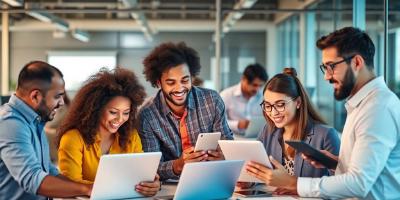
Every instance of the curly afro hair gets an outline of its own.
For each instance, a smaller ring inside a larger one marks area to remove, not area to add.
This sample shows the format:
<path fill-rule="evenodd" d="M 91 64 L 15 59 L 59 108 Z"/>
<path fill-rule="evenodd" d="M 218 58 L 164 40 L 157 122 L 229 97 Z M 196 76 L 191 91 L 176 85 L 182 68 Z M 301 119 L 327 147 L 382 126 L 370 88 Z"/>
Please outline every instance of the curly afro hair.
<path fill-rule="evenodd" d="M 122 96 L 131 100 L 131 107 L 129 120 L 122 125 L 118 130 L 119 138 L 119 144 L 124 150 L 126 148 L 134 128 L 137 123 L 137 115 L 136 115 L 138 106 L 142 104 L 146 96 L 145 90 L 134 73 L 126 69 L 117 67 L 113 70 L 109 70 L 104 68 L 97 73 L 91 76 L 80 89 L 73 100 L 68 112 L 58 132 L 59 134 L 58 145 L 62 136 L 62 135 L 71 129 L 78 129 L 84 140 L 85 144 L 90 145 L 94 143 L 98 128 L 100 125 L 100 118 L 107 103 L 116 96 Z"/>
<path fill-rule="evenodd" d="M 199 74 L 201 68 L 199 55 L 194 49 L 189 47 L 183 42 L 175 44 L 171 42 L 167 42 L 169 43 L 164 43 L 158 46 L 145 58 L 143 62 L 144 68 L 144 73 L 146 80 L 150 82 L 153 87 L 157 87 L 157 81 L 160 80 L 162 73 L 166 70 L 175 66 L 183 64 L 187 64 L 190 72 L 191 76 L 195 76 Z"/>

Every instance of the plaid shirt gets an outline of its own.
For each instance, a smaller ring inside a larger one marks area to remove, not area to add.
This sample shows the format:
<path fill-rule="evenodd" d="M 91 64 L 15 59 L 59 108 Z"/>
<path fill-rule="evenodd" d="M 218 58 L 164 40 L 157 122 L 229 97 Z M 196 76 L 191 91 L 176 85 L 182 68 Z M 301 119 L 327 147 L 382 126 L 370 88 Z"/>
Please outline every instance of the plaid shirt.
<path fill-rule="evenodd" d="M 179 120 L 175 118 L 167 105 L 161 89 L 155 97 L 144 105 L 139 114 L 140 122 L 139 132 L 144 152 L 162 152 L 162 156 L 158 172 L 162 180 L 171 178 L 176 179 L 180 178 L 173 172 L 172 161 L 179 158 L 182 153 L 182 149 L 181 138 L 179 132 Z M 232 133 L 227 123 L 225 115 L 225 106 L 221 98 L 217 92 L 212 90 L 197 87 L 193 87 L 188 95 L 187 106 L 188 113 L 186 120 L 188 134 L 191 144 L 195 144 L 199 133 L 216 132 L 221 132 L 223 139 L 233 139 Z"/>

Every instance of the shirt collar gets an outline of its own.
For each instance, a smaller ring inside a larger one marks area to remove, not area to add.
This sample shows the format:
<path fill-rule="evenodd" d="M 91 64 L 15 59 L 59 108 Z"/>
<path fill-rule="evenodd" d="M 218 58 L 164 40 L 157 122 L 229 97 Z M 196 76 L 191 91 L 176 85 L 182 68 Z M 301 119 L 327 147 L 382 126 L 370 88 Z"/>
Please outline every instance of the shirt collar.
<path fill-rule="evenodd" d="M 312 135 L 314 135 L 314 130 L 313 126 L 314 126 L 312 122 L 308 121 L 310 122 L 307 122 L 306 131 L 307 132 L 306 136 L 308 137 Z"/>
<path fill-rule="evenodd" d="M 123 152 L 119 144 L 119 134 L 117 133 L 115 133 L 115 138 L 108 151 L 106 154 L 117 154 Z M 99 133 L 97 133 L 95 137 L 95 142 L 93 146 L 95 150 L 98 157 L 101 157 L 102 155 L 101 147 L 100 145 L 101 141 L 101 137 Z"/>
<path fill-rule="evenodd" d="M 241 87 L 241 82 L 239 83 L 233 87 L 233 95 L 237 97 L 242 96 L 244 99 L 243 93 Z M 255 95 L 250 98 L 250 99 L 254 98 L 258 98 L 262 97 L 262 93 L 260 88 Z"/>
<path fill-rule="evenodd" d="M 101 138 L 99 133 L 97 133 L 95 137 L 95 143 L 100 143 L 101 142 Z"/>
<path fill-rule="evenodd" d="M 100 133 L 97 133 L 95 137 L 95 143 L 100 143 L 101 142 L 101 138 Z M 115 133 L 115 140 L 113 141 L 116 141 L 119 145 L 119 134 L 117 133 Z"/>
<path fill-rule="evenodd" d="M 167 103 L 165 99 L 164 94 L 160 88 L 158 95 L 158 99 L 160 103 L 160 108 L 163 114 L 166 116 L 170 113 L 173 113 L 167 104 Z M 187 108 L 190 109 L 194 109 L 195 107 L 194 98 L 193 96 L 195 92 L 198 89 L 194 86 L 193 86 L 189 93 L 187 97 Z"/>
<path fill-rule="evenodd" d="M 362 100 L 366 98 L 369 93 L 376 88 L 378 88 L 385 87 L 386 85 L 382 76 L 375 78 L 363 86 L 362 87 L 358 92 L 348 99 L 345 105 L 347 110 L 356 108 L 362 101 Z"/>
<path fill-rule="evenodd" d="M 20 112 L 30 123 L 39 122 L 41 121 L 41 117 L 27 104 L 19 98 L 14 94 L 10 97 L 10 99 L 8 103 L 9 105 Z"/>
<path fill-rule="evenodd" d="M 233 89 L 235 89 L 233 91 L 233 95 L 236 96 L 244 96 L 242 94 L 241 85 L 241 81 L 239 84 L 235 85 Z"/>

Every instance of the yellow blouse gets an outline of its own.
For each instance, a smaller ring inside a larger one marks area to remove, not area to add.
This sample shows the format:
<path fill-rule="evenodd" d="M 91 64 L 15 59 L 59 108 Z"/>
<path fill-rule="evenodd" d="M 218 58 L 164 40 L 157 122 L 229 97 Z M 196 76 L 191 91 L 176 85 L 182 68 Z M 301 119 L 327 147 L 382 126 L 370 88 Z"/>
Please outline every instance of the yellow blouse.
<path fill-rule="evenodd" d="M 95 178 L 96 173 L 100 159 L 102 153 L 101 152 L 100 143 L 101 139 L 99 135 L 97 136 L 93 145 L 87 146 L 84 142 L 82 137 L 77 129 L 73 129 L 66 132 L 62 137 L 60 142 L 60 146 L 58 150 L 58 161 L 60 170 L 63 175 L 75 181 L 82 183 L 93 183 Z M 139 136 L 137 130 L 135 130 L 132 135 L 131 141 L 127 145 L 126 151 L 122 150 L 118 143 L 118 133 L 116 138 L 110 148 L 109 154 L 130 153 L 139 153 L 143 152 L 142 147 L 141 141 Z"/>

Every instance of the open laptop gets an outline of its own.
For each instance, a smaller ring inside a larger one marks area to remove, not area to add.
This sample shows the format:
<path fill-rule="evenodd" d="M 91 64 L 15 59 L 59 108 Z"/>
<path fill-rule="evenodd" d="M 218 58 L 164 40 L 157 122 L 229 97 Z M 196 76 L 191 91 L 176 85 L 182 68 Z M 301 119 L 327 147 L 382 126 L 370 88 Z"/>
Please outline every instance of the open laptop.
<path fill-rule="evenodd" d="M 150 152 L 148 153 L 113 154 L 104 155 L 100 158 L 100 162 L 97 171 L 90 199 L 100 200 L 103 199 L 120 199 L 125 198 L 144 197 L 135 191 L 135 186 L 143 181 L 153 181 L 161 158 L 161 152 Z"/>
<path fill-rule="evenodd" d="M 214 161 L 190 163 L 185 164 L 174 196 L 173 197 L 174 200 L 198 200 L 221 199 L 226 199 L 231 197 L 232 195 L 244 161 L 240 160 L 225 160 L 221 161 Z M 172 199 L 172 196 L 167 196 L 165 197 L 158 197 L 155 199 Z"/>
<path fill-rule="evenodd" d="M 243 136 L 247 138 L 253 138 L 257 137 L 261 130 L 262 130 L 266 123 L 266 119 L 262 116 L 256 116 L 258 117 L 254 117 L 249 120 L 250 121 L 248 127 L 245 131 Z"/>

